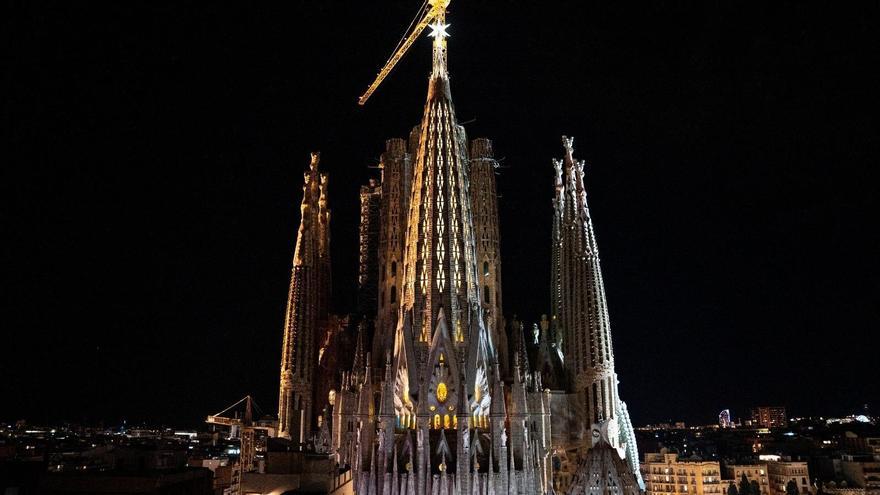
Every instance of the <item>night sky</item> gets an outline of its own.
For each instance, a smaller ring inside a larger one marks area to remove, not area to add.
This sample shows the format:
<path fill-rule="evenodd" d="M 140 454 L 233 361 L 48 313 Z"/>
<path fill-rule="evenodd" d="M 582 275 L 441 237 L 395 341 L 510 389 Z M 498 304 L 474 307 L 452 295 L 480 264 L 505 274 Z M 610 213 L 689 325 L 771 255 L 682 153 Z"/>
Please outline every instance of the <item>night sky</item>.
<path fill-rule="evenodd" d="M 877 2 L 868 10 L 831 10 L 789 2 L 661 2 L 625 6 L 615 2 L 480 2 L 457 0 L 450 5 L 449 58 L 454 103 L 470 137 L 490 137 L 503 164 L 498 180 L 505 313 L 535 322 L 549 308 L 552 157 L 562 157 L 561 134 L 575 136 L 576 157 L 588 160 L 587 189 L 602 259 L 621 391 L 636 425 L 670 419 L 711 423 L 723 407 L 743 416 L 750 405 L 784 404 L 792 414 L 849 414 L 868 402 L 880 414 L 877 332 L 880 327 L 878 172 L 880 150 Z M 430 42 L 422 37 L 364 108 L 355 104 L 419 7 L 416 1 L 261 3 L 109 2 L 105 4 L 9 2 L 14 11 L 1 20 L 6 45 L 2 185 L 0 420 L 148 422 L 190 427 L 250 392 L 268 413 L 276 409 L 283 314 L 308 153 L 318 149 L 330 178 L 335 310 L 353 311 L 357 255 L 358 186 L 372 176 L 386 138 L 405 136 L 421 117 L 430 63 Z"/>

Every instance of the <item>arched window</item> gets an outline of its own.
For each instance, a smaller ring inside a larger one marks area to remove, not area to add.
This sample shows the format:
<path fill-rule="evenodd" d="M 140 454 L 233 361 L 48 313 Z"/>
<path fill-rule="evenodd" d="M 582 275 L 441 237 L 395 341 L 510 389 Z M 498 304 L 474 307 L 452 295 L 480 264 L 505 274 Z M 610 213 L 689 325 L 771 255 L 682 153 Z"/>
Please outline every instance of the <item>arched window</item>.
<path fill-rule="evenodd" d="M 440 382 L 437 387 L 436 394 L 437 401 L 441 403 L 441 404 L 445 402 L 447 398 L 448 393 L 446 384 L 444 382 Z"/>
<path fill-rule="evenodd" d="M 441 418 L 439 414 L 435 414 L 434 419 L 434 429 L 440 429 L 441 425 Z"/>
<path fill-rule="evenodd" d="M 485 277 L 488 277 L 489 275 L 489 265 L 488 261 L 484 261 L 483 266 L 483 272 Z"/>
<path fill-rule="evenodd" d="M 397 294 L 396 287 L 397 286 L 392 286 L 390 292 L 390 303 L 392 304 L 396 303 Z"/>
<path fill-rule="evenodd" d="M 394 277 L 396 276 L 397 272 L 397 266 L 396 261 L 392 261 L 391 266 L 391 276 Z"/>
<path fill-rule="evenodd" d="M 488 285 L 484 286 L 484 301 L 486 304 L 490 304 L 491 295 L 490 289 Z"/>

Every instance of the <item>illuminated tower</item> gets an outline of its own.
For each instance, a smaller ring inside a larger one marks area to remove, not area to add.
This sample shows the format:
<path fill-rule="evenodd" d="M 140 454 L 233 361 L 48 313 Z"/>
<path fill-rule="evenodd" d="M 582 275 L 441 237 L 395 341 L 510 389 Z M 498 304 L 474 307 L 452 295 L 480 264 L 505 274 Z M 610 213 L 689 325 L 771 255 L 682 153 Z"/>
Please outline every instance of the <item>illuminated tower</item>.
<path fill-rule="evenodd" d="M 443 495 L 485 493 L 549 493 L 550 394 L 542 392 L 539 378 L 528 370 L 518 370 L 509 395 L 502 380 L 496 339 L 501 317 L 497 214 L 494 174 L 495 163 L 488 140 L 476 140 L 469 151 L 465 130 L 457 121 L 451 97 L 447 66 L 445 8 L 449 1 L 430 0 L 428 13 L 416 26 L 416 33 L 432 20 L 433 62 L 422 120 L 411 133 L 405 150 L 403 140 L 389 140 L 382 161 L 383 177 L 379 257 L 380 297 L 376 334 L 372 348 L 378 354 L 364 373 L 353 368 L 354 383 L 345 380 L 336 399 L 356 406 L 356 410 L 340 411 L 336 423 L 354 434 L 339 431 L 333 436 L 338 459 L 352 467 L 354 490 L 357 494 Z"/>
<path fill-rule="evenodd" d="M 314 372 L 318 359 L 318 349 L 321 330 L 327 324 L 330 290 L 329 222 L 331 213 L 327 208 L 327 175 L 318 173 L 319 153 L 312 153 L 309 168 L 304 174 L 303 197 L 301 205 L 301 217 L 294 256 L 284 325 L 280 383 L 278 436 L 302 442 L 312 429 L 315 382 Z"/>
<path fill-rule="evenodd" d="M 416 415 L 414 396 L 439 398 L 437 392 L 445 390 L 444 400 L 432 405 L 446 407 L 446 397 L 452 404 L 456 401 L 458 385 L 467 387 L 470 396 L 487 399 L 485 404 L 474 404 L 474 416 L 488 415 L 489 390 L 488 377 L 492 344 L 483 321 L 469 187 L 467 142 L 464 129 L 457 123 L 451 99 L 446 62 L 446 25 L 439 18 L 433 26 L 433 64 L 415 160 L 404 250 L 402 292 L 394 346 L 397 413 L 405 419 Z M 470 373 L 467 383 L 461 383 L 461 376 L 455 370 L 462 362 Z M 425 390 L 416 390 L 416 384 Z"/>

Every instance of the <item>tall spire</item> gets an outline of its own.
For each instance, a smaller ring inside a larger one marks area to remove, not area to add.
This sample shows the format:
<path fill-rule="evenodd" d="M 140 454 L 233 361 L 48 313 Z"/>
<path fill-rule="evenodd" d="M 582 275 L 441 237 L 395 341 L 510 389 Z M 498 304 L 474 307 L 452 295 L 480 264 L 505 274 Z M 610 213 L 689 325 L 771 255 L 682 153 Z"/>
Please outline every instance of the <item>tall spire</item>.
<path fill-rule="evenodd" d="M 453 344 L 446 359 L 450 362 L 456 362 L 467 353 L 466 361 L 487 364 L 492 353 L 491 344 L 482 316 L 469 185 L 467 141 L 464 128 L 458 124 L 451 98 L 446 62 L 446 33 L 445 14 L 437 15 L 433 26 L 433 64 L 427 99 L 421 124 L 411 187 L 407 233 L 404 249 L 403 283 L 395 349 L 397 364 L 406 359 L 411 383 L 417 380 L 435 381 L 428 376 L 439 366 L 428 359 L 438 359 L 442 353 L 429 352 L 435 335 L 442 325 L 446 325 Z M 477 395 L 481 395 L 474 388 L 474 379 L 480 373 L 469 373 L 467 387 Z M 418 363 L 409 362 L 410 355 L 416 356 Z M 402 338 L 408 331 L 413 340 Z"/>
<path fill-rule="evenodd" d="M 301 221 L 298 231 L 292 269 L 284 327 L 279 402 L 279 436 L 303 441 L 312 428 L 312 407 L 314 400 L 314 364 L 317 360 L 319 327 L 326 322 L 329 303 L 330 289 L 329 227 L 330 213 L 327 207 L 327 176 L 318 172 L 320 155 L 317 151 L 311 154 L 309 170 L 304 173 L 303 197 L 301 205 Z"/>
<path fill-rule="evenodd" d="M 485 138 L 471 140 L 469 169 L 472 203 L 472 211 L 476 244 L 479 283 L 482 287 L 482 303 L 491 339 L 497 351 L 497 357 L 503 376 L 509 376 L 509 346 L 502 308 L 500 241 L 498 219 L 498 200 L 495 177 L 499 165 L 493 154 L 492 142 Z"/>
<path fill-rule="evenodd" d="M 565 152 L 562 160 L 554 160 L 556 175 L 556 187 L 554 233 L 554 318 L 557 331 L 562 331 L 564 363 L 573 391 L 584 394 L 590 423 L 598 423 L 615 419 L 618 408 L 618 390 L 610 334 L 610 325 L 598 250 L 584 187 L 584 161 L 573 158 L 573 139 L 563 136 L 562 141 Z M 611 437 L 612 445 L 618 446 L 615 432 Z M 613 432 L 617 421 L 610 427 Z"/>

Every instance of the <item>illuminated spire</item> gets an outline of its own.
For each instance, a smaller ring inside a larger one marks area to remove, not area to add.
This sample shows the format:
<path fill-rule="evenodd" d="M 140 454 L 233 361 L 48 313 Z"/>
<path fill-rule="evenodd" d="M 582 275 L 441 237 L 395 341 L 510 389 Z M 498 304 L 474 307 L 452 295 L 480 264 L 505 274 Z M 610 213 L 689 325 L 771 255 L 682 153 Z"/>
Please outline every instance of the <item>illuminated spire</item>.
<path fill-rule="evenodd" d="M 433 31 L 428 35 L 434 39 L 433 44 L 433 53 L 432 78 L 436 78 L 440 77 L 444 78 L 448 77 L 447 68 L 447 47 L 446 38 L 449 37 L 447 30 L 450 25 L 445 23 L 445 11 L 436 18 L 434 23 L 430 24 L 429 28 Z"/>
<path fill-rule="evenodd" d="M 433 47 L 433 70 L 416 148 L 403 263 L 404 281 L 402 289 L 395 350 L 395 363 L 406 363 L 409 377 L 402 376 L 403 370 L 397 367 L 396 382 L 414 384 L 423 380 L 433 383 L 437 354 L 434 350 L 437 331 L 448 332 L 449 343 L 444 344 L 449 362 L 457 363 L 461 360 L 487 369 L 494 351 L 483 320 L 470 195 L 467 141 L 464 128 L 458 124 L 451 99 L 446 64 L 446 33 L 445 13 L 440 12 L 432 25 Z M 465 387 L 473 392 L 475 384 L 490 373 L 489 369 L 469 370 Z M 477 413 L 488 415 L 488 401 L 484 400 Z M 481 383 L 479 388 L 490 394 L 486 384 Z M 398 404 L 405 404 L 405 397 L 398 397 Z"/>
<path fill-rule="evenodd" d="M 312 428 L 312 408 L 314 388 L 314 372 L 318 354 L 318 333 L 322 320 L 326 320 L 330 291 L 329 228 L 330 213 L 327 207 L 327 176 L 318 171 L 320 154 L 316 152 L 311 155 L 309 170 L 304 173 L 303 197 L 301 205 L 301 216 L 293 262 L 284 327 L 279 402 L 279 425 L 278 436 L 302 442 Z"/>

